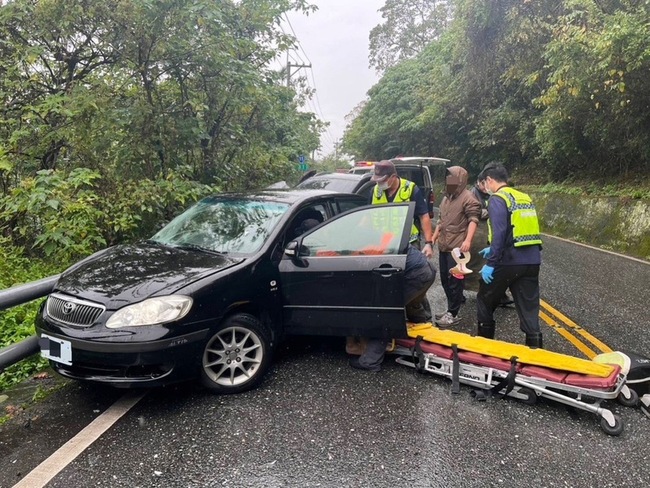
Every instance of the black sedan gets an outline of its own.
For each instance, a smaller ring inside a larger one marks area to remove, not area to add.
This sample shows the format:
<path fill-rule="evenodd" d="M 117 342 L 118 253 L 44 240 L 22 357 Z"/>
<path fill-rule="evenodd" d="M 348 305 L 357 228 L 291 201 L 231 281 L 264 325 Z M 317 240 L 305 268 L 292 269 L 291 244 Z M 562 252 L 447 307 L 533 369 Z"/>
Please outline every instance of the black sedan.
<path fill-rule="evenodd" d="M 87 258 L 64 272 L 36 318 L 42 353 L 58 373 L 66 377 L 124 387 L 153 386 L 200 377 L 207 387 L 223 394 L 243 391 L 258 385 L 269 365 L 274 345 L 286 334 L 404 337 L 405 329 L 402 282 L 413 204 L 365 206 L 365 199 L 357 195 L 308 190 L 275 191 L 246 195 L 223 195 L 204 199 L 173 220 L 148 241 L 112 247 Z M 317 226 L 303 234 L 305 221 Z"/>

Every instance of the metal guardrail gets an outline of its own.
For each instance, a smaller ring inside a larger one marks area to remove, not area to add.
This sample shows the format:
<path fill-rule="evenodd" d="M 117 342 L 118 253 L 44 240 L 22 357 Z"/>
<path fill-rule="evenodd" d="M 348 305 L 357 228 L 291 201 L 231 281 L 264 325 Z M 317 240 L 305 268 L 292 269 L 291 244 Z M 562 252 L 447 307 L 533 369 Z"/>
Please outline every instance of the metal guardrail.
<path fill-rule="evenodd" d="M 0 291 L 0 310 L 4 310 L 30 301 L 45 296 L 51 292 L 60 275 L 55 275 L 43 279 L 22 285 L 12 287 L 6 290 Z M 20 342 L 0 349 L 0 373 L 6 368 L 40 351 L 37 336 L 32 336 Z"/>

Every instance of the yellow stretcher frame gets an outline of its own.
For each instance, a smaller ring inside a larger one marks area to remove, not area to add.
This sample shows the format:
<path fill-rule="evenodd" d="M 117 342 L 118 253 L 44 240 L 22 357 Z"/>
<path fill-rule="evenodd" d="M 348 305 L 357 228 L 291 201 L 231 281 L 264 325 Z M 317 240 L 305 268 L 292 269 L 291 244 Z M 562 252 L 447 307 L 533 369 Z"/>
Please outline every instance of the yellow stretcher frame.
<path fill-rule="evenodd" d="M 514 356 L 518 357 L 518 362 L 522 364 L 538 366 L 575 373 L 595 376 L 604 378 L 610 376 L 614 370 L 613 366 L 554 352 L 482 337 L 472 336 L 466 333 L 449 330 L 442 330 L 429 323 L 422 323 L 418 324 L 407 322 L 407 332 L 410 338 L 422 337 L 425 341 L 449 347 L 455 344 L 459 349 L 502 359 L 509 360 Z"/>

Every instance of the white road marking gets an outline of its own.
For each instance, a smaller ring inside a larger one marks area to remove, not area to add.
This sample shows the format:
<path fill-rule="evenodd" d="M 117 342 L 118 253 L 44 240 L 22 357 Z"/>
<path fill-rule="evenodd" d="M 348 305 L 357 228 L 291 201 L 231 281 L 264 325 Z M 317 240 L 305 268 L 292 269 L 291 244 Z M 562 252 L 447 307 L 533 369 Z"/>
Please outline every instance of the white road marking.
<path fill-rule="evenodd" d="M 103 413 L 95 419 L 87 426 L 17 483 L 13 488 L 42 488 L 96 440 L 145 396 L 146 392 L 131 392 L 126 394 L 112 405 Z"/>
<path fill-rule="evenodd" d="M 566 242 L 588 248 L 594 250 L 599 251 L 620 257 L 635 261 L 643 264 L 650 265 L 650 261 L 645 260 L 625 255 L 612 251 L 596 247 L 590 245 L 575 241 L 563 238 L 548 234 L 542 233 L 543 236 L 548 237 Z"/>

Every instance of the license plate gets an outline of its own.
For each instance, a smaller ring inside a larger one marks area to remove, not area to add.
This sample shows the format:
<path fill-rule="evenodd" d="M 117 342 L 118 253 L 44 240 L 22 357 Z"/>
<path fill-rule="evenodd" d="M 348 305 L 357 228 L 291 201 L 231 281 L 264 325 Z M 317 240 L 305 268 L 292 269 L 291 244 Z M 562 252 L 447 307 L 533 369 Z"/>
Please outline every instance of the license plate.
<path fill-rule="evenodd" d="M 39 343 L 41 350 L 41 356 L 47 359 L 67 365 L 72 365 L 72 351 L 71 344 L 69 341 L 49 336 L 45 334 L 42 334 Z"/>

